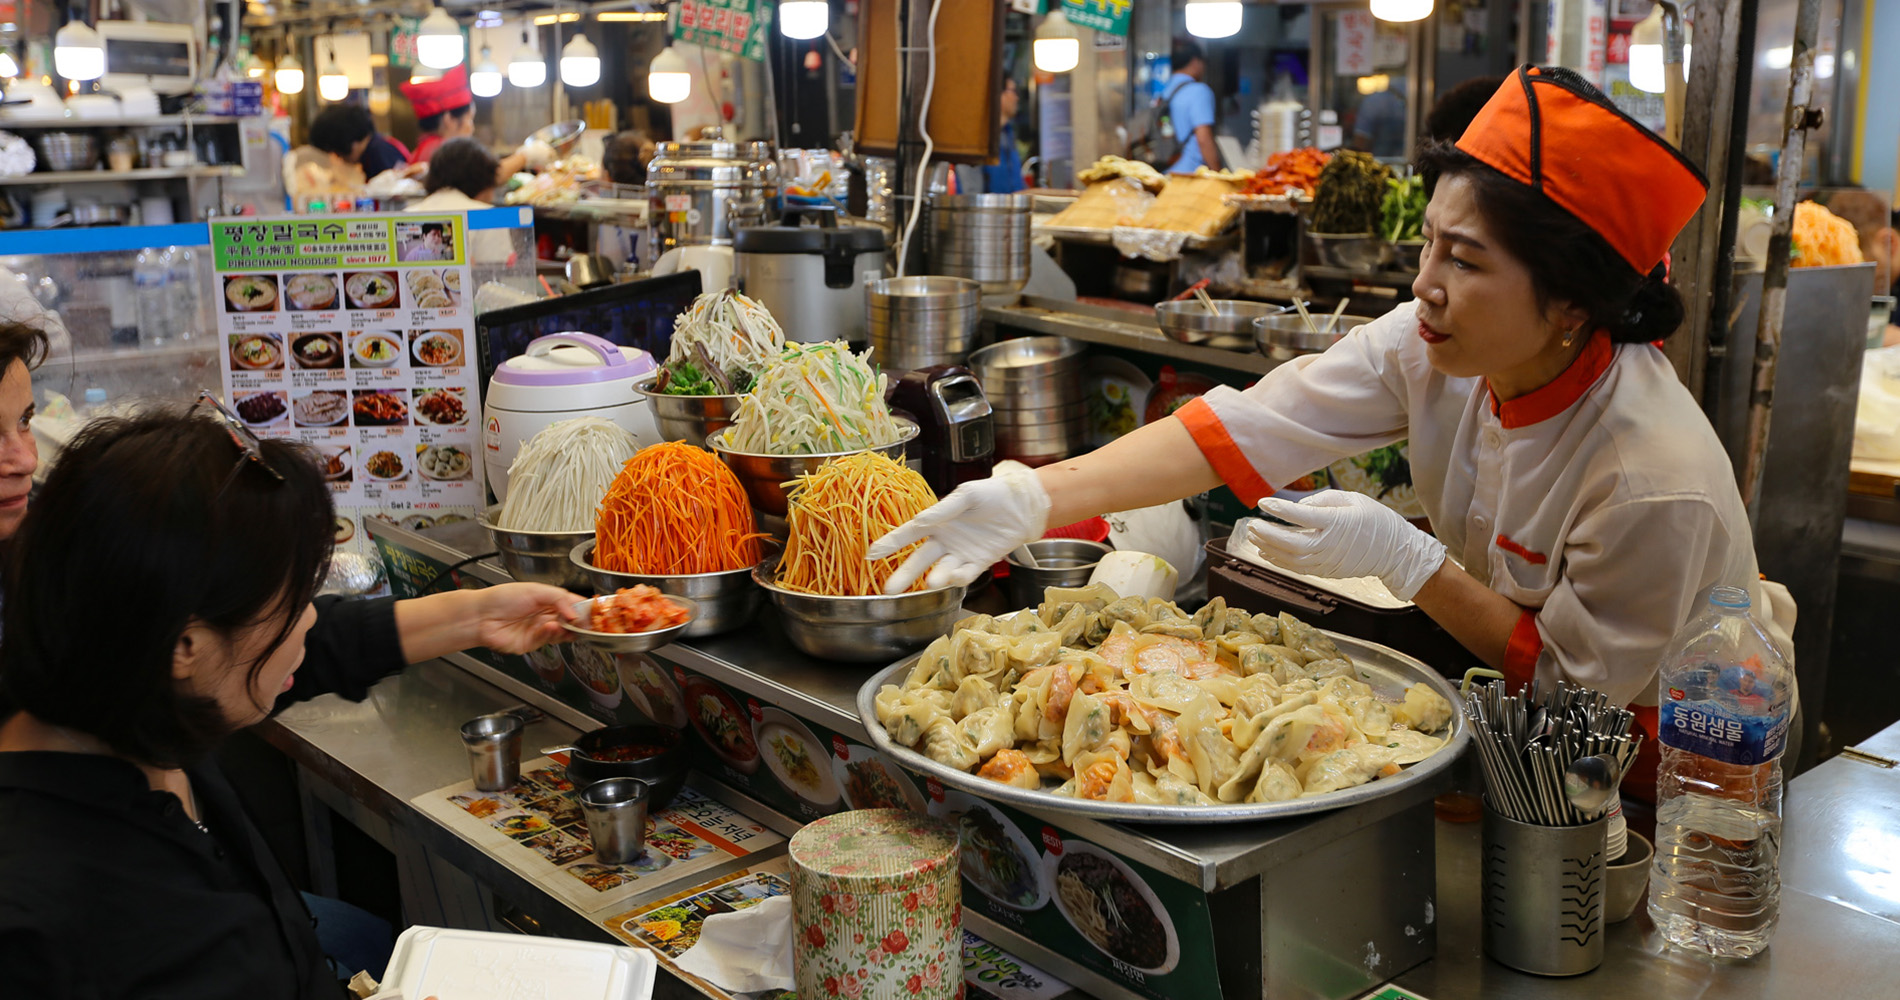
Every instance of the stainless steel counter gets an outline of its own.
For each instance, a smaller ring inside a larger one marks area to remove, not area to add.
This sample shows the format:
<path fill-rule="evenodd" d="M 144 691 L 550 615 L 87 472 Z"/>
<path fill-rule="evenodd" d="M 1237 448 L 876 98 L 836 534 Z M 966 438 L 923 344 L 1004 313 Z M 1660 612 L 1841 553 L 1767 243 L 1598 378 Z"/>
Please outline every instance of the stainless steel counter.
<path fill-rule="evenodd" d="M 1129 310 L 1077 302 L 1026 296 L 1013 304 L 984 307 L 981 318 L 992 324 L 1045 334 L 1063 336 L 1091 343 L 1139 351 L 1169 358 L 1258 375 L 1269 371 L 1280 363 L 1257 353 L 1224 350 L 1181 343 L 1166 337 L 1154 323 L 1152 316 Z"/>

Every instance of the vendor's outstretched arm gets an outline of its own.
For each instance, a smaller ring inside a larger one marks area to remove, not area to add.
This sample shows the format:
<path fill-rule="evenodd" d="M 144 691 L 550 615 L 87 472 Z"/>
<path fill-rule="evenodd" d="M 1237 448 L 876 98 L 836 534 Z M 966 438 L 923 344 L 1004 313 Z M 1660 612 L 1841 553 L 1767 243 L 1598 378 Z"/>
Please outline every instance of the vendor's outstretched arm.
<path fill-rule="evenodd" d="M 1039 468 L 1038 475 L 1052 502 L 1047 524 L 1061 527 L 1100 514 L 1152 506 L 1202 493 L 1223 483 L 1180 419 L 1171 416 L 1127 434 L 1094 452 Z"/>

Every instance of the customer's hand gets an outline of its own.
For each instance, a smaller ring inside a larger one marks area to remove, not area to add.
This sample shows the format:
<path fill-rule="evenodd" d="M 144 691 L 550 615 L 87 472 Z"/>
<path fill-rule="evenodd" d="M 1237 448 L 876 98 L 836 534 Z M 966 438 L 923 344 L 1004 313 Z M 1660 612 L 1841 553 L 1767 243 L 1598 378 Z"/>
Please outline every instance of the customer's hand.
<path fill-rule="evenodd" d="M 1250 528 L 1249 537 L 1267 559 L 1284 568 L 1328 578 L 1378 577 L 1399 599 L 1410 601 L 1446 560 L 1446 547 L 1442 542 L 1411 525 L 1400 514 L 1371 497 L 1355 492 L 1331 490 L 1313 495 L 1298 503 L 1269 497 L 1259 505 L 1262 511 L 1292 523 L 1292 527 L 1263 522 Z"/>
<path fill-rule="evenodd" d="M 1017 463 L 1004 463 L 988 479 L 962 484 L 949 496 L 874 542 L 866 552 L 869 559 L 886 558 L 921 540 L 924 544 L 899 567 L 885 585 L 885 594 L 901 594 L 928 571 L 927 586 L 933 588 L 970 584 L 986 569 L 1015 548 L 1043 535 L 1052 503 L 1035 472 Z"/>
<path fill-rule="evenodd" d="M 534 583 L 509 583 L 473 592 L 477 598 L 476 635 L 481 645 L 500 653 L 521 654 L 553 642 L 565 641 L 570 635 L 560 624 L 579 619 L 573 607 L 583 598 L 562 588 Z"/>

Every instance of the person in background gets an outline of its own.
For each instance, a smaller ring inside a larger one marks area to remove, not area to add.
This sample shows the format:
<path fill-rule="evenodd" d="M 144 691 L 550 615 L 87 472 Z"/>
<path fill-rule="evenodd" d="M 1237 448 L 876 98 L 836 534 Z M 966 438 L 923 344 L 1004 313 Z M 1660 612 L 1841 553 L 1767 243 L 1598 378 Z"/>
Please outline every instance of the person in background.
<path fill-rule="evenodd" d="M 49 354 L 50 338 L 40 327 L 20 322 L 0 322 L 0 422 L 0 489 L 0 545 L 13 538 L 25 516 L 38 460 L 37 444 L 30 423 L 36 411 L 30 373 Z"/>
<path fill-rule="evenodd" d="M 1423 134 L 1420 138 L 1421 143 L 1432 140 L 1448 143 L 1455 143 L 1504 81 L 1503 76 L 1486 76 L 1464 80 L 1441 95 L 1428 113 Z"/>
<path fill-rule="evenodd" d="M 334 104 L 321 111 L 310 125 L 307 144 L 291 151 L 283 160 L 283 174 L 287 192 L 295 206 L 305 197 L 361 188 L 368 179 L 361 162 L 375 132 L 373 120 L 367 108 L 354 104 Z"/>
<path fill-rule="evenodd" d="M 400 85 L 401 91 L 410 102 L 417 117 L 420 136 L 410 154 L 409 162 L 413 164 L 427 164 L 438 146 L 449 139 L 473 135 L 474 129 L 473 95 L 468 86 L 466 66 L 458 65 L 443 72 L 442 76 L 422 83 L 405 82 Z"/>
<path fill-rule="evenodd" d="M 612 183 L 630 186 L 640 186 L 645 184 L 647 179 L 647 165 L 657 153 L 657 146 L 645 131 L 637 129 L 628 129 L 615 134 L 608 142 L 604 157 L 604 167 Z"/>
<path fill-rule="evenodd" d="M 1022 161 L 1013 126 L 1019 107 L 1019 95 L 1015 78 L 1005 75 L 999 97 L 999 119 L 1002 123 L 999 142 L 999 160 L 996 165 L 982 167 L 983 192 L 1001 194 L 1014 193 L 1024 189 Z"/>
<path fill-rule="evenodd" d="M 458 137 L 441 143 L 430 160 L 424 183 L 428 196 L 405 207 L 407 212 L 449 212 L 476 211 L 495 207 L 493 197 L 499 182 L 506 180 L 499 160 L 474 138 Z M 512 238 L 506 230 L 481 230 L 468 233 L 471 264 L 504 264 L 512 252 Z"/>
<path fill-rule="evenodd" d="M 1191 174 L 1204 165 L 1216 170 L 1221 168 L 1221 157 L 1215 143 L 1216 101 L 1212 88 L 1204 82 L 1206 71 L 1204 54 L 1197 43 L 1184 39 L 1173 42 L 1171 64 L 1174 70 L 1162 94 L 1180 150 L 1179 156 L 1166 172 L 1177 174 Z"/>
<path fill-rule="evenodd" d="M 0 644 L 0 961 L 8 996 L 118 998 L 169 996 L 335 1000 L 344 996 L 312 916 L 211 756 L 226 737 L 292 704 L 327 692 L 362 701 L 373 684 L 407 665 L 475 645 L 516 655 L 560 638 L 575 596 L 557 587 L 520 583 L 404 600 L 315 597 L 332 553 L 334 507 L 313 452 L 285 438 L 260 441 L 214 398 L 196 406 L 94 421 L 64 451 L 7 554 L 4 644 Z M 100 578 L 138 598 L 101 605 Z M 112 885 L 112 920 L 98 919 L 101 884 Z"/>
<path fill-rule="evenodd" d="M 1395 76 L 1390 78 L 1387 87 L 1366 96 L 1361 101 L 1354 119 L 1352 144 L 1355 149 L 1372 153 L 1375 157 L 1397 157 L 1405 155 L 1406 103 L 1403 80 Z"/>
<path fill-rule="evenodd" d="M 360 159 L 366 176 L 373 179 L 387 170 L 402 170 L 404 176 L 410 176 L 419 171 L 419 167 L 408 162 L 410 151 L 397 140 L 377 131 L 372 133 L 371 139 Z"/>

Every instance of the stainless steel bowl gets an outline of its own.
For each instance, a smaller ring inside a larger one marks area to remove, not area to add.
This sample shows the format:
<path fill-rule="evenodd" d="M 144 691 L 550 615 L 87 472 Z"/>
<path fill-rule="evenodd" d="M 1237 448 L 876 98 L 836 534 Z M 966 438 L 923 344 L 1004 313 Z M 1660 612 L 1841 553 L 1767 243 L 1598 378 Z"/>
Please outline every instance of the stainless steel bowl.
<path fill-rule="evenodd" d="M 682 442 L 703 447 L 708 436 L 730 426 L 744 395 L 691 396 L 673 395 L 651 391 L 658 379 L 656 375 L 635 383 L 634 390 L 648 400 L 653 409 L 658 427 L 665 440 Z"/>
<path fill-rule="evenodd" d="M 93 169 L 98 164 L 99 152 L 96 137 L 90 133 L 78 132 L 54 132 L 42 134 L 37 141 L 41 160 L 46 170 L 57 172 L 84 171 Z"/>
<path fill-rule="evenodd" d="M 887 663 L 919 650 L 947 632 L 960 615 L 966 588 L 959 586 L 899 595 L 828 597 L 785 590 L 776 585 L 777 557 L 772 557 L 753 569 L 753 579 L 770 595 L 788 638 L 796 648 L 815 658 L 852 663 Z"/>
<path fill-rule="evenodd" d="M 575 119 L 551 124 L 536 130 L 528 136 L 528 141 L 541 141 L 553 148 L 557 155 L 564 156 L 576 145 L 586 130 L 585 120 Z"/>
<path fill-rule="evenodd" d="M 586 577 L 598 594 L 609 594 L 638 585 L 651 586 L 666 594 L 689 598 L 697 604 L 698 614 L 678 638 L 694 638 L 719 634 L 735 629 L 751 621 L 764 596 L 751 577 L 751 567 L 711 573 L 672 575 L 651 575 L 626 573 L 602 569 L 593 565 L 591 558 L 598 539 L 589 539 L 574 547 L 570 554 L 571 561 Z"/>
<path fill-rule="evenodd" d="M 669 627 L 636 633 L 608 633 L 594 631 L 563 622 L 563 627 L 579 642 L 605 652 L 620 654 L 647 652 L 683 637 L 698 615 L 696 602 L 668 592 L 664 596 L 685 608 L 691 616 L 687 622 Z M 574 610 L 585 620 L 591 616 L 591 608 L 595 601 L 608 599 L 599 597 L 575 603 Z"/>
<path fill-rule="evenodd" d="M 1253 322 L 1256 318 L 1280 314 L 1288 308 L 1275 304 L 1242 300 L 1211 300 L 1215 310 L 1211 313 L 1196 299 L 1158 303 L 1154 308 L 1157 324 L 1168 337 L 1181 343 L 1228 350 L 1250 351 L 1255 349 Z"/>
<path fill-rule="evenodd" d="M 905 446 L 919 433 L 918 425 L 907 418 L 895 417 L 900 433 L 899 439 L 891 444 L 875 448 L 831 453 L 780 455 L 739 452 L 724 444 L 730 430 L 708 435 L 704 446 L 719 455 L 738 477 L 754 508 L 782 518 L 787 512 L 786 485 L 800 475 L 815 470 L 831 459 L 866 451 L 878 452 L 899 462 L 904 461 Z"/>
<path fill-rule="evenodd" d="M 1024 380 L 1045 377 L 1052 372 L 1068 368 L 1080 369 L 1085 348 L 1080 342 L 1057 336 L 1032 336 L 1005 340 L 976 352 L 970 359 L 970 367 L 986 385 L 991 380 Z"/>
<path fill-rule="evenodd" d="M 1373 321 L 1368 317 L 1341 315 L 1327 333 L 1314 332 L 1298 314 L 1291 313 L 1257 318 L 1254 322 L 1256 344 L 1261 354 L 1277 360 L 1286 361 L 1303 355 L 1323 352 L 1343 337 L 1352 329 Z M 1313 327 L 1326 331 L 1330 316 L 1314 313 L 1311 318 Z"/>
<path fill-rule="evenodd" d="M 1307 263 L 1365 273 L 1375 273 L 1392 262 L 1392 245 L 1375 234 L 1322 234 L 1309 232 L 1305 234 L 1307 254 Z"/>
<path fill-rule="evenodd" d="M 1078 539 L 1047 538 L 1028 542 L 1025 546 L 1038 563 L 1037 569 L 1020 562 L 1015 551 L 1005 558 L 1011 570 L 1005 581 L 1007 594 L 1017 608 L 1034 608 L 1041 603 L 1046 587 L 1079 587 L 1085 585 L 1102 558 L 1113 550 L 1108 544 Z"/>
<path fill-rule="evenodd" d="M 495 523 L 501 511 L 501 504 L 488 508 L 478 520 L 479 524 L 490 532 L 504 568 L 518 581 L 549 584 L 578 592 L 589 592 L 590 585 L 586 574 L 576 570 L 568 556 L 578 543 L 594 538 L 595 531 L 561 532 L 521 531 L 501 528 Z"/>

